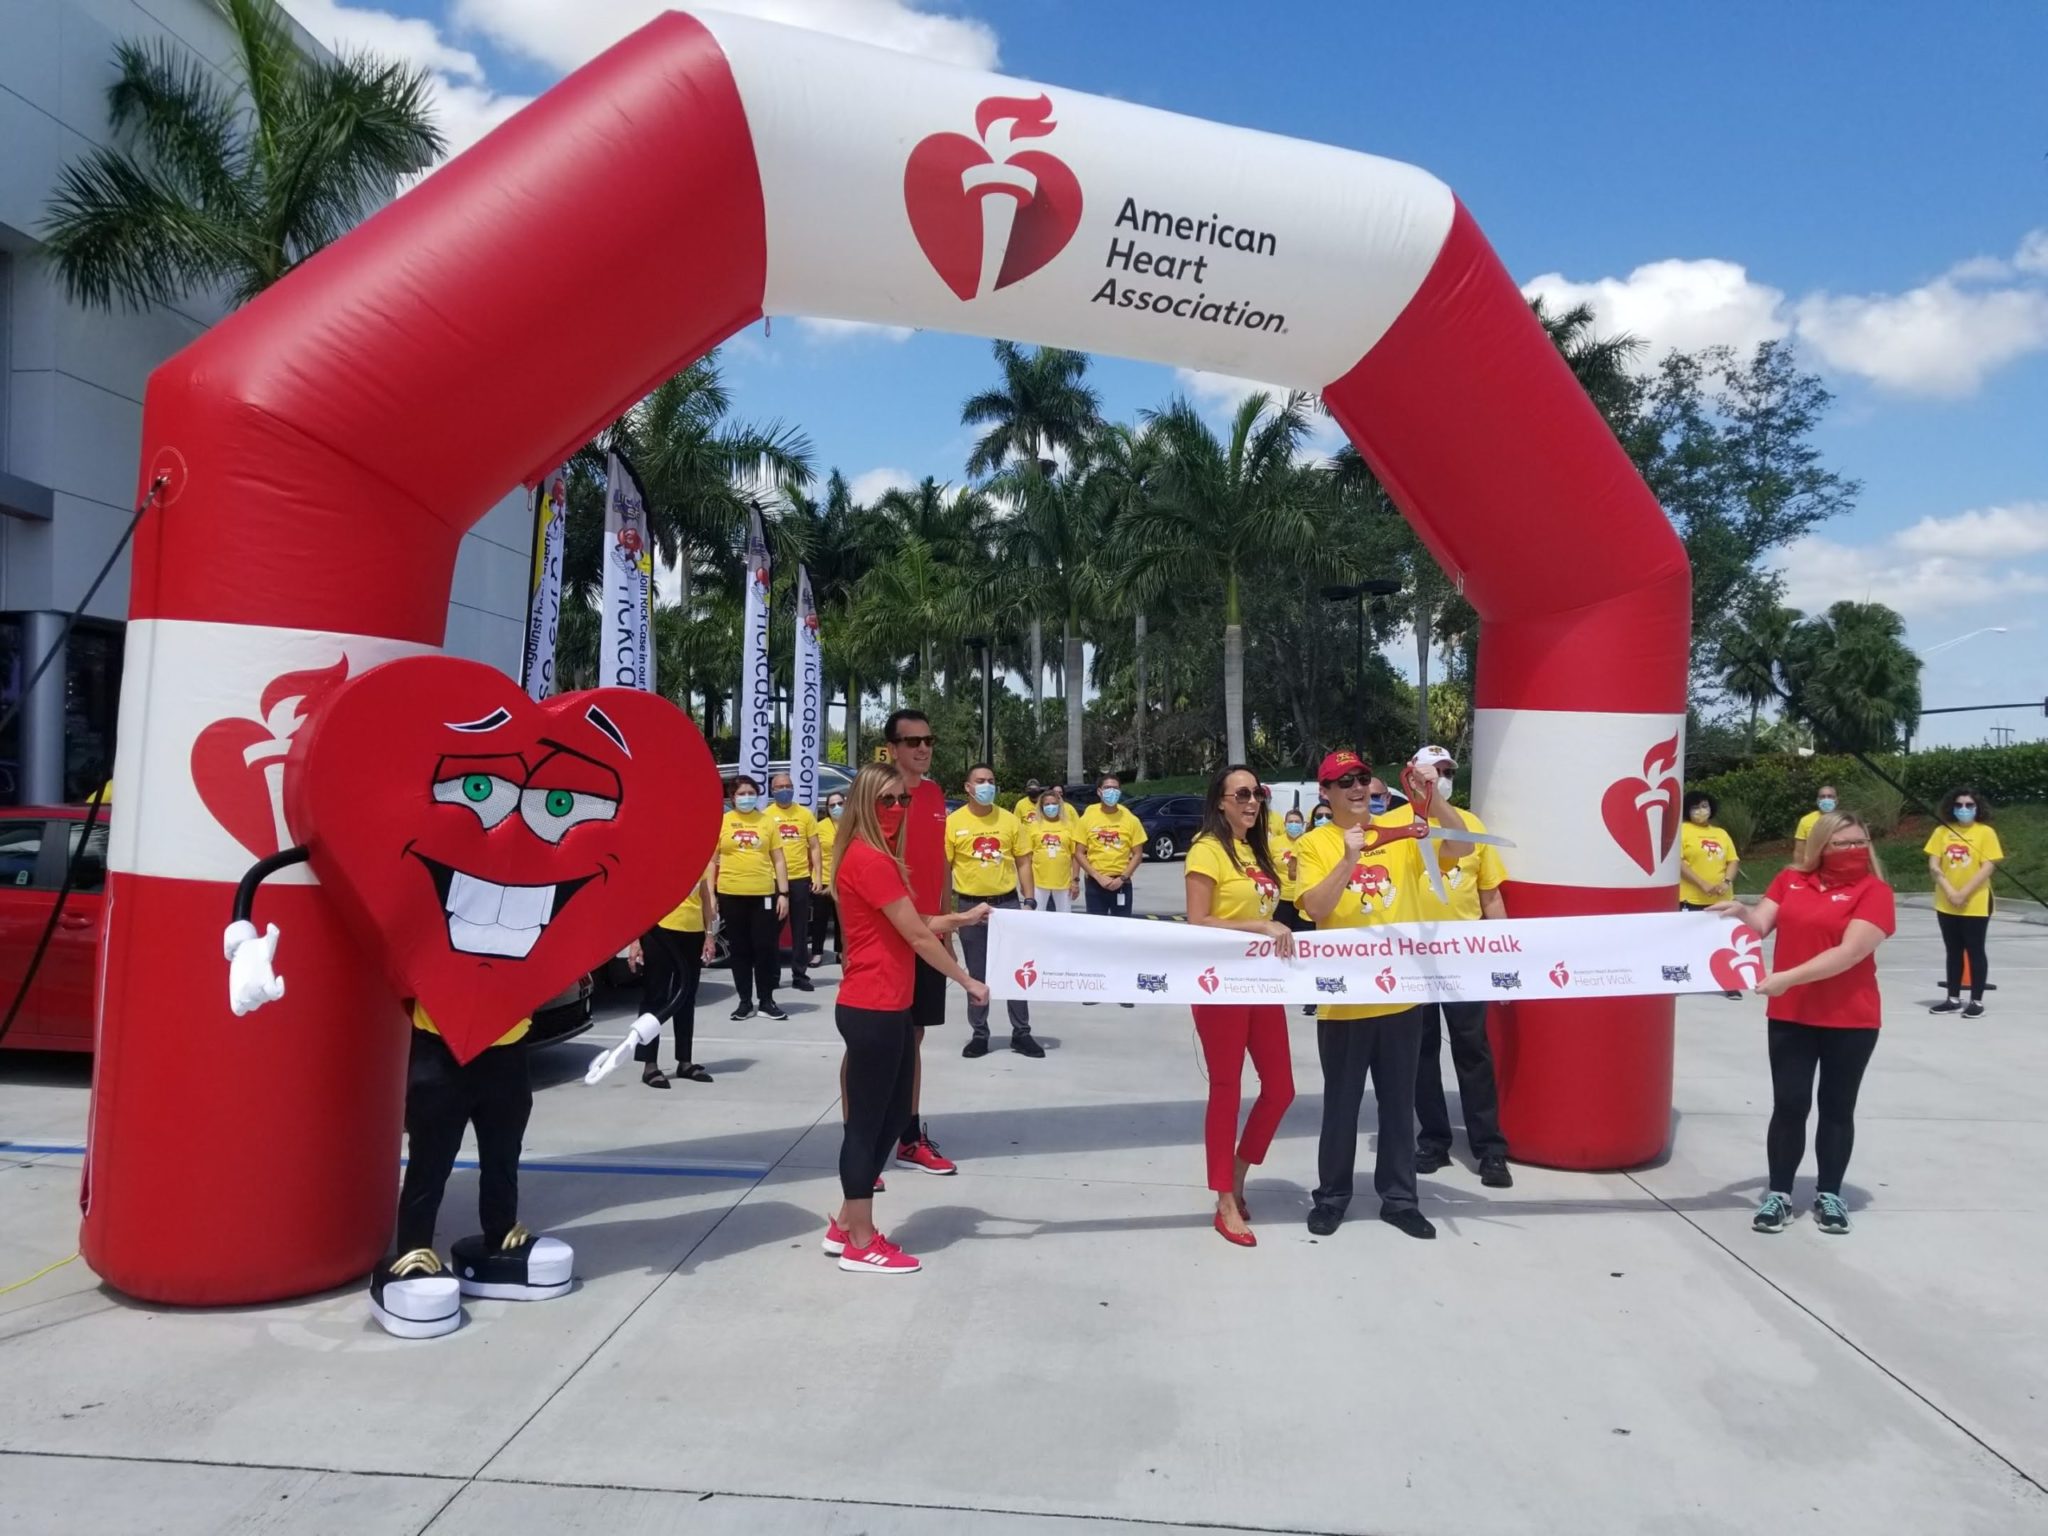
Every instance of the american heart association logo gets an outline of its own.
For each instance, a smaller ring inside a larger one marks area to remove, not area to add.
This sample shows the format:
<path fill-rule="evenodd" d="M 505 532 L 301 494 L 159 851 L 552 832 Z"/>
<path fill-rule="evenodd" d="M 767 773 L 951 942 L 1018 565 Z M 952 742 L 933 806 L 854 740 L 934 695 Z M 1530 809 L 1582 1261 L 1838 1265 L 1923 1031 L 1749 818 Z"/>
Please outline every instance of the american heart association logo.
<path fill-rule="evenodd" d="M 1035 961 L 1026 959 L 1014 972 L 1014 978 L 1020 987 L 1027 990 L 1037 981 L 1037 973 L 1035 967 Z"/>
<path fill-rule="evenodd" d="M 1041 269 L 1064 249 L 1077 230 L 1084 202 L 1080 184 L 1065 162 L 1041 149 L 1016 149 L 1016 141 L 1047 136 L 1056 129 L 1049 96 L 1031 98 L 990 97 L 976 106 L 975 125 L 979 140 L 953 132 L 931 134 L 914 147 L 904 167 L 904 200 L 912 231 L 933 269 L 964 302 L 1012 285 Z"/>
<path fill-rule="evenodd" d="M 256 716 L 217 719 L 198 733 L 189 756 L 190 773 L 201 801 L 220 826 L 254 857 L 267 857 L 296 842 L 286 823 L 283 782 L 285 763 L 293 738 L 320 700 L 348 677 L 350 665 L 345 655 L 328 667 L 289 672 L 275 677 L 262 691 Z"/>
<path fill-rule="evenodd" d="M 1601 802 L 1602 819 L 1615 844 L 1648 875 L 1654 875 L 1670 853 L 1679 833 L 1682 786 L 1677 776 L 1678 736 L 1674 736 L 1652 747 L 1643 759 L 1642 776 L 1619 779 L 1607 788 Z"/>
<path fill-rule="evenodd" d="M 1554 965 L 1547 974 L 1553 985 L 1561 989 L 1569 985 L 1571 977 L 1568 968 L 1560 961 Z"/>
<path fill-rule="evenodd" d="M 1198 986 L 1207 994 L 1214 994 L 1220 986 L 1220 981 L 1214 967 L 1210 966 L 1203 971 L 1196 977 Z"/>
<path fill-rule="evenodd" d="M 1398 984 L 1396 976 L 1391 967 L 1384 967 L 1374 978 L 1376 986 L 1384 993 L 1392 994 Z"/>
<path fill-rule="evenodd" d="M 1727 945 L 1715 952 L 1711 959 L 1710 970 L 1714 980 L 1725 991 L 1751 990 L 1764 978 L 1765 970 L 1761 938 L 1744 924 L 1732 924 Z"/>

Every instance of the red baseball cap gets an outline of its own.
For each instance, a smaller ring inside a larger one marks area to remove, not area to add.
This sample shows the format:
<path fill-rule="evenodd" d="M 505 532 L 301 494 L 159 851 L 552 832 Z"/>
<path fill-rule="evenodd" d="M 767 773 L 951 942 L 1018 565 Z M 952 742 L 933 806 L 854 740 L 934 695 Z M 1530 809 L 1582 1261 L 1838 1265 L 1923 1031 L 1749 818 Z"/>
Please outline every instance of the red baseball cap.
<path fill-rule="evenodd" d="M 1328 754 L 1322 761 L 1318 776 L 1319 782 L 1328 783 L 1342 776 L 1350 770 L 1371 774 L 1371 765 L 1363 760 L 1358 753 L 1348 750 L 1340 750 Z"/>

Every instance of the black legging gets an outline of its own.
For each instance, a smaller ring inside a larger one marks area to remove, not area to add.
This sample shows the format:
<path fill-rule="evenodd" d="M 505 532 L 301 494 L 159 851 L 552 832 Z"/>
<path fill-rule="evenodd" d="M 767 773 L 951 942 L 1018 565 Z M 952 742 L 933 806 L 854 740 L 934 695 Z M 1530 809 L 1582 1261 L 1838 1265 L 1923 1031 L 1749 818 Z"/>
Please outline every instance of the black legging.
<path fill-rule="evenodd" d="M 532 1104 L 527 1048 L 523 1042 L 489 1047 L 465 1065 L 458 1063 L 438 1033 L 413 1029 L 404 1112 L 408 1154 L 399 1203 L 393 1254 L 433 1247 L 439 1207 L 468 1125 L 475 1125 L 479 1168 L 478 1189 L 479 1218 L 486 1249 L 496 1251 L 517 1221 L 519 1160 Z"/>
<path fill-rule="evenodd" d="M 914 1030 L 909 1009 L 880 1011 L 838 1004 L 835 1013 L 837 1027 L 845 1043 L 846 1114 L 839 1163 L 843 1197 L 851 1201 L 872 1199 L 876 1182 L 897 1145 L 901 1129 L 910 1118 L 916 1059 Z"/>
<path fill-rule="evenodd" d="M 835 898 L 827 890 L 812 893 L 809 943 L 811 954 L 822 955 L 825 949 L 825 939 L 828 931 L 835 935 L 835 952 L 843 947 L 844 939 L 838 917 Z"/>
<path fill-rule="evenodd" d="M 689 932 L 656 927 L 642 937 L 643 981 L 641 1012 L 673 1024 L 678 1066 L 687 1066 L 693 1062 L 694 1013 L 702 970 L 703 932 Z M 635 1047 L 635 1059 L 648 1064 L 658 1063 L 660 1044 L 658 1036 L 653 1042 Z"/>
<path fill-rule="evenodd" d="M 811 881 L 805 876 L 792 878 L 789 883 L 788 924 L 790 933 L 791 969 L 792 978 L 807 978 L 810 949 L 806 941 L 811 924 L 813 900 Z M 779 949 L 779 931 L 774 940 Z"/>
<path fill-rule="evenodd" d="M 1854 1110 L 1862 1078 L 1880 1033 L 1877 1028 L 1836 1028 L 1773 1020 L 1768 1025 L 1768 1047 L 1774 1087 L 1774 1105 L 1767 1135 L 1770 1190 L 1788 1194 L 1805 1151 L 1807 1115 L 1814 1101 L 1816 1067 L 1819 1075 L 1818 1112 L 1814 1141 L 1818 1167 L 1816 1193 L 1839 1194 L 1854 1144 Z"/>
<path fill-rule="evenodd" d="M 719 892 L 719 905 L 730 948 L 732 978 L 740 1007 L 751 1007 L 757 999 L 764 1004 L 773 1002 L 779 978 L 779 924 L 775 915 L 775 896 L 745 896 Z"/>
<path fill-rule="evenodd" d="M 1946 989 L 1950 996 L 1958 996 L 1963 989 L 1963 966 L 1966 955 L 1969 963 L 1969 990 L 1972 1001 L 1981 1001 L 1985 990 L 1988 968 L 1986 942 L 1989 917 L 1983 916 L 1967 917 L 1938 912 L 1936 916 L 1946 953 Z"/>

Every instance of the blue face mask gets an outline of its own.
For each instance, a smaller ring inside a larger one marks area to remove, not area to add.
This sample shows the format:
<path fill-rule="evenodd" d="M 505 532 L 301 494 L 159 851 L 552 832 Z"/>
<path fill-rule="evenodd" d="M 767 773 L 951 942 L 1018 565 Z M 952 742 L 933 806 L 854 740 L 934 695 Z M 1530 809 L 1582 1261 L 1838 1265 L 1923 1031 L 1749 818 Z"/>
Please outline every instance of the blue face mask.
<path fill-rule="evenodd" d="M 1290 837 L 1296 837 L 1302 834 L 1303 824 L 1299 819 L 1289 819 L 1285 823 L 1286 834 Z"/>
<path fill-rule="evenodd" d="M 1816 802 L 1818 810 L 1823 813 L 1831 813 L 1835 811 L 1838 802 L 1832 797 L 1819 797 Z"/>
<path fill-rule="evenodd" d="M 1380 795 L 1369 796 L 1368 805 L 1369 813 L 1376 815 L 1385 812 L 1388 807 L 1388 800 L 1386 796 Z"/>
<path fill-rule="evenodd" d="M 1331 819 L 1329 815 L 1319 813 L 1314 816 L 1313 820 L 1315 827 L 1321 827 L 1329 824 Z"/>
<path fill-rule="evenodd" d="M 1061 805 L 1057 802 L 1042 804 L 1041 813 L 1046 819 L 1059 819 L 1062 811 Z"/>
<path fill-rule="evenodd" d="M 1975 806 L 1956 806 L 1953 811 L 1953 818 L 1957 823 L 1966 825 L 1974 822 L 1977 812 Z"/>
<path fill-rule="evenodd" d="M 778 789 L 772 791 L 774 802 L 781 806 L 788 806 L 793 803 L 794 795 L 793 787 Z"/>
<path fill-rule="evenodd" d="M 836 804 L 829 807 L 829 815 L 832 820 L 836 821 L 841 819 L 844 809 L 843 804 Z"/>
<path fill-rule="evenodd" d="M 734 807 L 737 812 L 752 812 L 758 807 L 758 795 L 751 793 L 737 793 L 734 798 Z"/>
<path fill-rule="evenodd" d="M 1099 797 L 1102 804 L 1110 808 L 1116 807 L 1121 800 L 1121 791 L 1117 788 L 1109 788 L 1101 791 Z"/>
<path fill-rule="evenodd" d="M 992 781 L 976 783 L 972 788 L 973 797 L 976 803 L 983 805 L 994 804 L 997 792 L 997 787 Z"/>

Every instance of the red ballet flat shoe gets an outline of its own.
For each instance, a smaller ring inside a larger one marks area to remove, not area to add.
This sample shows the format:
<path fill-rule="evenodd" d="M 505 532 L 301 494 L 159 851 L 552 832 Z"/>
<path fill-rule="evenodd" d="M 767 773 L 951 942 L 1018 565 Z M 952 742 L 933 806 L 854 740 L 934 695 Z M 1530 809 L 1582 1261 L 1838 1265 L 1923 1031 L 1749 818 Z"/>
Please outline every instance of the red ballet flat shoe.
<path fill-rule="evenodd" d="M 1229 1230 L 1224 1224 L 1222 1214 L 1219 1210 L 1215 1215 L 1214 1224 L 1215 1230 L 1232 1244 L 1243 1247 L 1257 1246 L 1257 1238 L 1249 1230 L 1241 1233 Z"/>

